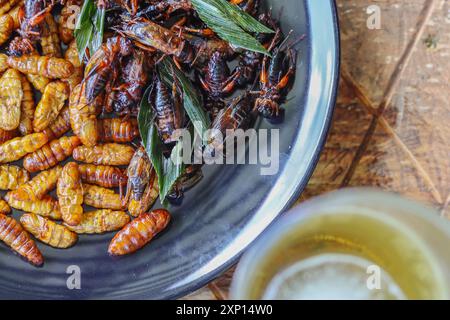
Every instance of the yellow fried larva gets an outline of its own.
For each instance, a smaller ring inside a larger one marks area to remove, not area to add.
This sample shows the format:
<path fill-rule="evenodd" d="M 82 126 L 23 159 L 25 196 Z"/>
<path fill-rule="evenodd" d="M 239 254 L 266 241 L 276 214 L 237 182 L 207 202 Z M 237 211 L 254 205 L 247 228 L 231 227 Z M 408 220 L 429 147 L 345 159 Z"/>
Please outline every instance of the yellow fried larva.
<path fill-rule="evenodd" d="M 0 200 L 0 214 L 2 214 L 7 215 L 11 213 L 11 209 L 7 202 L 5 200 L 1 199 Z"/>
<path fill-rule="evenodd" d="M 33 74 L 42 76 L 53 79 L 66 78 L 72 74 L 73 70 L 73 65 L 69 62 L 64 59 L 60 58 L 45 56 L 40 56 L 34 54 L 30 55 L 23 55 L 19 57 L 9 56 L 7 60 L 9 66 L 23 73 L 28 74 Z"/>
<path fill-rule="evenodd" d="M 9 15 L 7 14 L 3 14 L 5 15 L 0 16 L 0 45 L 1 45 L 7 41 L 11 35 L 13 31 L 14 26 L 14 22 L 13 18 Z"/>
<path fill-rule="evenodd" d="M 3 75 L 0 79 L 0 128 L 6 130 L 11 130 L 15 129 L 19 126 L 21 113 L 21 104 L 23 96 L 21 77 L 20 73 L 13 69 L 8 69 Z"/>
<path fill-rule="evenodd" d="M 71 128 L 72 126 L 73 131 L 80 139 L 85 146 L 93 146 L 97 144 L 98 136 L 98 127 L 96 111 L 96 107 L 94 103 L 88 104 L 86 103 L 85 92 L 85 84 L 80 84 L 75 87 L 71 93 L 69 105 Z"/>
<path fill-rule="evenodd" d="M 5 199 L 10 206 L 16 209 L 41 215 L 42 216 L 48 217 L 54 220 L 61 220 L 62 216 L 59 208 L 58 201 L 48 195 L 44 196 L 42 199 L 38 200 L 28 201 L 30 200 L 19 200 L 15 198 L 13 192 L 9 192 L 5 195 Z"/>
<path fill-rule="evenodd" d="M 0 73 L 4 72 L 8 67 L 7 60 L 8 56 L 2 53 L 0 53 Z"/>
<path fill-rule="evenodd" d="M 65 102 L 69 95 L 69 90 L 67 84 L 61 81 L 55 81 L 48 84 L 45 89 L 41 99 L 36 108 L 33 121 L 33 127 L 36 132 L 40 132 L 49 126 L 58 116 L 60 112 L 63 107 Z"/>
<path fill-rule="evenodd" d="M 80 224 L 83 216 L 83 190 L 78 165 L 73 162 L 69 162 L 64 167 L 57 183 L 57 193 L 62 216 L 65 223 L 72 226 Z"/>
<path fill-rule="evenodd" d="M 3 0 L 5 1 L 0 1 L 0 15 L 6 13 L 12 9 L 15 5 L 21 1 L 22 0 Z"/>
<path fill-rule="evenodd" d="M 52 190 L 56 187 L 57 181 L 62 171 L 62 167 L 59 165 L 51 169 L 47 170 L 41 172 L 30 180 L 30 181 L 22 183 L 18 188 L 10 193 L 15 199 L 22 200 L 40 200 Z"/>
<path fill-rule="evenodd" d="M 60 40 L 66 44 L 67 44 L 73 40 L 74 36 L 73 34 L 76 22 L 77 13 L 78 13 L 83 2 L 82 0 L 69 0 L 65 2 L 65 3 L 61 11 L 58 28 Z"/>
<path fill-rule="evenodd" d="M 43 133 L 47 136 L 49 141 L 51 141 L 59 138 L 67 132 L 70 128 L 70 115 L 68 107 L 66 105 L 61 111 L 57 118 L 45 129 L 41 132 Z"/>
<path fill-rule="evenodd" d="M 18 137 L 11 140 L 7 141 L 0 146 L 0 163 L 5 163 L 15 161 L 20 159 L 27 154 L 35 151 L 42 147 L 48 140 L 47 136 L 42 133 L 34 133 L 22 137 Z"/>
<path fill-rule="evenodd" d="M 40 40 L 41 42 L 42 51 L 43 55 L 47 56 L 56 57 L 61 57 L 61 49 L 59 37 L 56 23 L 52 15 L 47 15 L 43 24 L 43 35 Z"/>
<path fill-rule="evenodd" d="M 32 87 L 30 83 L 23 74 L 21 77 L 23 96 L 21 104 L 21 113 L 19 126 L 19 130 L 22 135 L 25 135 L 33 133 L 33 123 L 32 125 L 35 110 L 34 97 Z"/>
<path fill-rule="evenodd" d="M 80 224 L 76 226 L 72 226 L 65 224 L 69 229 L 79 234 L 99 234 L 113 231 L 121 229 L 124 226 L 130 222 L 130 218 L 125 212 L 121 211 L 113 211 L 109 209 L 103 209 L 84 213 L 83 218 Z"/>
<path fill-rule="evenodd" d="M 15 190 L 21 185 L 29 181 L 29 176 L 28 172 L 24 169 L 17 166 L 11 165 L 0 165 L 0 190 Z"/>
<path fill-rule="evenodd" d="M 70 44 L 65 53 L 65 59 L 70 62 L 71 62 L 74 67 L 74 71 L 71 75 L 71 76 L 65 79 L 62 80 L 66 82 L 67 82 L 70 88 L 71 93 L 77 85 L 80 84 L 83 78 L 83 70 L 82 65 L 80 62 L 75 40 L 73 40 Z"/>
<path fill-rule="evenodd" d="M 84 200 L 84 204 L 97 208 L 102 209 L 106 209 L 121 210 L 125 207 L 122 205 L 120 195 L 114 192 L 113 190 L 93 185 L 87 184 L 83 184 Z"/>
<path fill-rule="evenodd" d="M 13 20 L 13 29 L 15 30 L 19 28 L 20 28 L 20 12 L 23 7 L 23 3 L 20 3 L 17 5 L 7 13 Z"/>
<path fill-rule="evenodd" d="M 110 143 L 105 144 L 100 144 L 92 147 L 84 146 L 80 146 L 74 149 L 73 153 L 73 157 L 75 160 L 87 163 L 92 163 L 98 165 L 128 165 L 133 157 L 134 151 L 133 147 L 124 144 Z"/>
<path fill-rule="evenodd" d="M 43 92 L 50 81 L 50 79 L 39 75 L 30 74 L 26 74 L 26 77 L 36 90 Z"/>
<path fill-rule="evenodd" d="M 78 239 L 78 235 L 70 230 L 66 227 L 58 224 L 44 217 L 32 213 L 28 213 L 21 216 L 20 221 L 23 227 L 36 238 L 42 242 L 56 248 L 68 248 L 72 246 L 76 243 Z"/>

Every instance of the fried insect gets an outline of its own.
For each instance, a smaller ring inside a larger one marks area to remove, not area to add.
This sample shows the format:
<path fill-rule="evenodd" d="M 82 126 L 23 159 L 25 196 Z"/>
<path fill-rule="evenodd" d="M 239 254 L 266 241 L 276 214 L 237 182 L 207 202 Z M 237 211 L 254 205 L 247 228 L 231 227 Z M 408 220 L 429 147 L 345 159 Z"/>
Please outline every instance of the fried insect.
<path fill-rule="evenodd" d="M 62 172 L 62 166 L 57 166 L 53 168 L 45 171 L 43 171 L 34 177 L 29 181 L 22 184 L 15 190 L 9 193 L 11 196 L 18 200 L 24 200 L 28 201 L 39 200 L 43 198 L 47 194 L 56 187 L 57 181 Z"/>
<path fill-rule="evenodd" d="M 0 163 L 12 162 L 20 159 L 27 154 L 35 151 L 42 147 L 48 140 L 47 136 L 42 133 L 34 133 L 22 137 L 18 137 L 8 141 L 0 145 Z"/>
<path fill-rule="evenodd" d="M 0 199 L 0 214 L 7 215 L 9 215 L 11 213 L 11 209 L 7 202 L 2 199 Z"/>
<path fill-rule="evenodd" d="M 43 93 L 46 87 L 50 82 L 50 79 L 39 75 L 31 74 L 26 74 L 26 77 L 32 84 L 35 89 Z"/>
<path fill-rule="evenodd" d="M 112 107 L 115 112 L 120 115 L 125 114 L 137 115 L 138 111 L 138 107 L 143 95 L 143 91 L 149 78 L 148 73 L 145 67 L 145 61 L 146 57 L 143 51 L 135 50 L 132 56 L 129 57 L 121 73 L 119 85 L 112 92 L 113 98 L 108 99 L 113 103 Z"/>
<path fill-rule="evenodd" d="M 144 49 L 151 50 L 149 47 L 157 49 L 167 55 L 173 56 L 176 60 L 186 64 L 190 64 L 194 61 L 195 57 L 194 49 L 190 42 L 181 37 L 175 32 L 169 29 L 163 27 L 150 20 L 141 17 L 139 18 L 131 19 L 124 17 L 122 25 L 121 32 L 134 40 L 136 45 Z"/>
<path fill-rule="evenodd" d="M 120 210 L 125 209 L 121 202 L 120 195 L 115 193 L 113 190 L 93 185 L 83 184 L 84 198 L 84 203 L 90 206 L 101 209 L 107 209 Z"/>
<path fill-rule="evenodd" d="M 181 98 L 178 92 L 177 86 L 175 80 L 174 82 L 171 91 L 161 79 L 157 76 L 154 83 L 155 89 L 154 95 L 149 95 L 149 102 L 154 108 L 156 115 L 156 125 L 160 137 L 165 144 L 170 144 L 177 141 L 177 138 L 174 134 L 176 130 L 182 128 L 184 121 L 184 111 Z"/>
<path fill-rule="evenodd" d="M 287 89 L 292 77 L 295 75 L 296 61 L 296 52 L 288 46 L 285 47 L 286 39 L 281 45 L 274 49 L 270 61 L 268 56 L 264 56 L 260 78 L 260 83 L 261 89 L 259 97 L 256 99 L 254 108 L 265 118 L 271 120 L 277 120 L 280 115 L 280 103 L 284 98 L 283 90 Z M 275 43 L 275 38 L 271 46 L 271 49 Z"/>
<path fill-rule="evenodd" d="M 3 73 L 8 67 L 7 61 L 8 57 L 8 56 L 2 53 L 0 53 L 0 73 Z"/>
<path fill-rule="evenodd" d="M 8 141 L 18 136 L 19 134 L 18 130 L 6 130 L 0 129 L 0 145 L 7 141 Z"/>
<path fill-rule="evenodd" d="M 76 148 L 73 152 L 73 158 L 78 161 L 100 165 L 127 165 L 129 164 L 134 153 L 134 149 L 130 146 L 122 144 L 112 143 L 108 143 L 106 144 L 100 144 L 93 147 L 84 146 L 80 146 Z"/>
<path fill-rule="evenodd" d="M 197 165 L 190 165 L 186 167 L 186 168 L 184 173 L 179 177 L 169 193 L 166 198 L 170 202 L 174 204 L 180 204 L 184 197 L 184 193 L 193 187 L 202 180 L 203 176 L 202 169 L 201 171 L 201 166 Z"/>
<path fill-rule="evenodd" d="M 59 39 L 57 25 L 52 15 L 47 15 L 43 24 L 43 34 L 40 40 L 43 55 L 47 56 L 56 57 L 60 58 L 62 56 L 61 51 L 60 41 Z"/>
<path fill-rule="evenodd" d="M 137 121 L 134 117 L 128 120 L 116 118 L 110 118 L 106 119 L 102 119 L 98 121 L 98 132 L 99 140 L 103 142 L 117 142 L 121 143 L 130 142 L 136 138 L 139 134 L 139 130 Z"/>
<path fill-rule="evenodd" d="M 80 139 L 85 146 L 94 146 L 97 144 L 98 136 L 98 123 L 96 115 L 97 111 L 94 103 L 87 103 L 85 95 L 85 84 L 81 83 L 71 92 L 69 106 L 71 126 L 74 132 Z"/>
<path fill-rule="evenodd" d="M 7 41 L 13 32 L 14 22 L 13 18 L 9 15 L 5 14 L 0 16 L 0 45 L 1 45 Z"/>
<path fill-rule="evenodd" d="M 33 127 L 36 132 L 40 132 L 49 126 L 58 116 L 60 112 L 63 107 L 65 102 L 69 96 L 69 88 L 65 82 L 59 81 L 55 81 L 48 84 L 45 89 L 40 101 L 36 107 L 33 122 Z"/>
<path fill-rule="evenodd" d="M 80 8 L 83 1 L 81 0 L 68 0 L 64 5 L 61 11 L 58 27 L 59 37 L 63 43 L 68 44 L 74 39 L 73 29 L 76 23 L 76 15 Z M 73 26 L 73 28 L 70 27 Z"/>
<path fill-rule="evenodd" d="M 57 1 L 51 0 L 25 0 L 24 11 L 24 18 L 21 24 L 20 34 L 27 40 L 33 41 L 41 37 L 42 33 L 43 26 L 45 19 L 50 13 Z"/>
<path fill-rule="evenodd" d="M 111 166 L 106 166 L 100 165 L 98 166 L 90 164 L 80 164 L 79 169 L 82 181 L 87 183 L 92 184 L 98 185 L 106 188 L 121 187 L 127 184 L 127 177 L 123 170 L 119 168 Z"/>
<path fill-rule="evenodd" d="M 69 77 L 72 73 L 74 68 L 72 64 L 64 59 L 53 57 L 33 55 L 24 55 L 20 57 L 9 56 L 7 60 L 8 65 L 13 68 L 23 73 L 28 74 L 40 75 L 41 76 L 52 79 L 65 78 Z"/>
<path fill-rule="evenodd" d="M 20 0 L 2 0 L 4 1 L 0 1 L 0 15 L 4 14 L 11 10 Z"/>
<path fill-rule="evenodd" d="M 29 180 L 29 175 L 27 171 L 17 166 L 11 165 L 0 165 L 0 190 L 13 190 L 17 189 L 21 185 Z"/>
<path fill-rule="evenodd" d="M 95 98 L 104 90 L 108 83 L 114 83 L 119 71 L 118 68 L 121 64 L 121 60 L 132 53 L 132 46 L 131 41 L 121 36 L 116 36 L 110 38 L 94 53 L 86 66 L 84 76 L 85 90 L 85 98 L 87 103 L 92 103 Z"/>
<path fill-rule="evenodd" d="M 251 100 L 248 94 L 245 93 L 240 96 L 233 99 L 227 107 L 219 112 L 219 113 L 212 124 L 210 132 L 207 138 L 207 143 L 204 153 L 207 157 L 214 158 L 216 154 L 223 155 L 228 141 L 234 146 L 234 142 L 228 139 L 234 139 L 233 135 L 229 136 L 226 135 L 226 131 L 229 130 L 244 129 L 248 127 L 252 120 L 252 112 Z"/>
<path fill-rule="evenodd" d="M 44 262 L 43 256 L 42 255 L 35 243 L 29 236 L 28 234 L 22 227 L 14 218 L 10 217 L 0 214 L 0 238 L 4 243 L 10 247 L 17 253 L 26 259 L 27 261 L 36 266 L 42 266 Z"/>
<path fill-rule="evenodd" d="M 103 209 L 84 213 L 81 223 L 75 226 L 65 224 L 69 229 L 79 234 L 99 234 L 118 230 L 130 222 L 130 218 L 125 212 L 121 211 L 113 211 L 109 209 Z"/>
<path fill-rule="evenodd" d="M 64 107 L 61 111 L 57 118 L 46 128 L 42 131 L 47 137 L 49 142 L 50 141 L 60 138 L 63 135 L 71 128 L 70 123 L 70 116 L 69 109 L 68 107 Z"/>
<path fill-rule="evenodd" d="M 108 251 L 110 255 L 117 256 L 129 254 L 134 252 L 141 248 L 151 241 L 156 235 L 166 228 L 170 220 L 170 215 L 168 211 L 164 209 L 158 209 L 151 212 L 142 214 L 137 218 L 132 221 L 116 234 L 109 246 Z"/>
<path fill-rule="evenodd" d="M 82 205 L 83 201 L 83 189 L 77 164 L 73 162 L 69 162 L 64 167 L 60 177 L 57 183 L 57 193 L 61 212 L 63 220 L 65 223 L 72 226 L 80 224 L 83 217 L 83 209 Z"/>
<path fill-rule="evenodd" d="M 52 167 L 63 161 L 72 155 L 73 150 L 81 144 L 80 139 L 76 136 L 64 136 L 56 140 L 51 141 L 36 151 L 25 156 L 23 163 L 24 168 L 30 172 L 35 172 L 44 170 Z"/>
<path fill-rule="evenodd" d="M 34 95 L 32 87 L 30 83 L 24 75 L 21 75 L 21 82 L 22 86 L 23 96 L 21 104 L 21 113 L 19 127 L 19 132 L 23 135 L 25 135 L 33 133 L 33 119 L 35 111 L 34 99 Z"/>
<path fill-rule="evenodd" d="M 33 213 L 56 220 L 61 220 L 62 216 L 59 207 L 58 201 L 47 195 L 42 198 L 43 199 L 30 201 L 28 200 L 19 200 L 14 197 L 14 193 L 10 192 L 5 195 L 5 199 L 11 207 L 20 210 Z"/>
<path fill-rule="evenodd" d="M 155 170 L 153 169 L 147 153 L 143 147 L 139 147 L 134 154 L 127 171 L 128 178 L 127 191 L 122 203 L 125 205 L 128 203 L 128 208 L 131 215 L 136 216 L 147 211 L 157 198 L 159 193 L 157 178 Z"/>
<path fill-rule="evenodd" d="M 67 82 L 70 88 L 71 93 L 77 85 L 80 84 L 83 78 L 83 68 L 81 63 L 79 59 L 78 51 L 76 46 L 76 42 L 75 40 L 70 43 L 70 44 L 65 53 L 65 59 L 70 62 L 74 66 L 74 70 L 70 77 L 62 80 L 66 82 Z"/>
<path fill-rule="evenodd" d="M 21 79 L 21 75 L 17 71 L 13 69 L 8 69 L 3 75 L 0 79 L 0 88 L 3 88 L 0 92 L 0 128 L 4 130 L 13 130 L 18 128 L 20 122 L 21 110 L 21 105 L 23 94 Z"/>
<path fill-rule="evenodd" d="M 58 224 L 44 217 L 32 213 L 28 213 L 21 216 L 20 221 L 25 230 L 26 230 L 39 240 L 44 243 L 56 248 L 68 248 L 72 246 L 76 243 L 78 239 L 78 235 L 70 230 L 66 227 Z"/>
<path fill-rule="evenodd" d="M 19 28 L 20 28 L 20 24 L 21 14 L 23 9 L 23 5 L 24 4 L 20 3 L 19 4 L 9 11 L 8 14 L 13 20 L 13 29 L 15 30 Z"/>

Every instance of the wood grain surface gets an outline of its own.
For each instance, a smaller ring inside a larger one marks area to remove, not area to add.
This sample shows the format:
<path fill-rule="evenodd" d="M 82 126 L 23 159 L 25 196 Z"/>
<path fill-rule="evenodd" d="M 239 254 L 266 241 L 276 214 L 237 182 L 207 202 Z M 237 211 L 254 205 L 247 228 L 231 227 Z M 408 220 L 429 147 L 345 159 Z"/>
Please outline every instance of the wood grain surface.
<path fill-rule="evenodd" d="M 347 186 L 374 186 L 425 202 L 437 208 L 443 217 L 450 218 L 450 87 L 449 83 L 450 69 L 450 0 L 337 0 L 341 27 L 342 63 L 340 91 L 330 134 L 319 163 L 309 184 L 297 204 L 312 196 Z M 182 299 L 227 299 L 234 267 L 220 277 L 201 289 Z M 381 10 L 381 30 L 371 30 L 367 28 L 367 7 L 377 4 Z"/>

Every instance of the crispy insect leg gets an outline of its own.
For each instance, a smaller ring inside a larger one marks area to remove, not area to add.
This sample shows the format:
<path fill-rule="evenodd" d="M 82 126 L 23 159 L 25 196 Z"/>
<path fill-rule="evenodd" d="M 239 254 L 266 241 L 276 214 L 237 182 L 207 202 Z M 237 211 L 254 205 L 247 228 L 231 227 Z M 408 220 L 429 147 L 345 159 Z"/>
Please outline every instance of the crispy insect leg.
<path fill-rule="evenodd" d="M 20 221 L 23 227 L 40 241 L 49 245 L 56 248 L 68 248 L 72 246 L 77 242 L 78 238 L 77 234 L 71 231 L 67 227 L 58 224 L 44 217 L 35 214 L 29 213 L 21 216 Z"/>
<path fill-rule="evenodd" d="M 10 247 L 16 252 L 23 257 L 32 264 L 36 266 L 41 266 L 44 262 L 43 257 L 41 253 L 33 240 L 29 236 L 28 234 L 22 227 L 14 218 L 10 217 L 0 214 L 0 238 L 4 243 Z"/>
<path fill-rule="evenodd" d="M 142 214 L 137 218 L 128 224 L 120 231 L 114 237 L 111 242 L 108 249 L 109 254 L 116 256 L 129 254 L 134 252 L 146 245 L 149 242 L 160 232 L 167 227 L 170 220 L 170 215 L 168 211 L 164 209 L 158 209 L 148 213 Z"/>

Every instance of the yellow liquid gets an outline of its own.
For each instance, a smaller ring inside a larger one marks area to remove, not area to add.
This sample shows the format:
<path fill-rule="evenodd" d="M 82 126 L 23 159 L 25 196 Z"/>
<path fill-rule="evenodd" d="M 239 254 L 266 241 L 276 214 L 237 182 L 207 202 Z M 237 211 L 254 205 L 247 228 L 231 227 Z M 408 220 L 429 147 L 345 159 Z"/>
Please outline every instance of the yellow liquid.
<path fill-rule="evenodd" d="M 289 299 L 442 299 L 447 298 L 444 277 L 439 273 L 436 262 L 422 242 L 418 240 L 410 230 L 406 230 L 392 221 L 382 222 L 370 214 L 349 214 L 334 214 L 309 218 L 308 220 L 279 240 L 252 276 L 251 283 L 253 283 L 248 293 L 250 299 L 270 298 Z M 366 267 L 376 265 L 381 273 L 381 289 L 375 289 L 367 287 L 367 280 L 371 275 Z"/>

